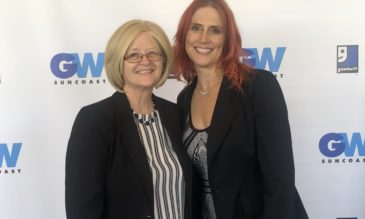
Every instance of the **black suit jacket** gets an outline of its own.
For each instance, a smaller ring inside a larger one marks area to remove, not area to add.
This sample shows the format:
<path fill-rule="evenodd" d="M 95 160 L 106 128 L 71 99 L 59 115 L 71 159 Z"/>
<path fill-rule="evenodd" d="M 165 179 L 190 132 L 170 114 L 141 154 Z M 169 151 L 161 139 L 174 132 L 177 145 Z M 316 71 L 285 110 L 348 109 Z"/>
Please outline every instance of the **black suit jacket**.
<path fill-rule="evenodd" d="M 272 73 L 261 70 L 255 70 L 254 76 L 244 84 L 242 93 L 231 88 L 228 80 L 224 77 L 218 96 L 210 126 L 208 130 L 208 172 L 217 218 L 220 219 L 251 219 L 255 218 L 290 219 L 297 219 L 308 218 L 295 186 L 294 166 L 290 131 L 286 106 L 282 92 L 278 83 Z M 190 110 L 193 91 L 196 85 L 196 79 L 181 92 L 178 98 L 178 106 L 183 110 L 183 119 L 185 120 Z"/>
<path fill-rule="evenodd" d="M 66 159 L 66 211 L 68 219 L 138 219 L 153 218 L 154 204 L 152 178 L 145 151 L 139 136 L 128 100 L 125 94 L 117 92 L 110 97 L 99 102 L 82 108 L 78 114 L 74 123 L 68 145 Z M 181 139 L 181 132 L 176 105 L 153 95 L 153 100 L 160 115 L 162 122 L 168 133 L 183 170 L 186 190 L 185 211 L 185 218 L 190 218 L 191 208 L 191 164 L 182 146 Z"/>

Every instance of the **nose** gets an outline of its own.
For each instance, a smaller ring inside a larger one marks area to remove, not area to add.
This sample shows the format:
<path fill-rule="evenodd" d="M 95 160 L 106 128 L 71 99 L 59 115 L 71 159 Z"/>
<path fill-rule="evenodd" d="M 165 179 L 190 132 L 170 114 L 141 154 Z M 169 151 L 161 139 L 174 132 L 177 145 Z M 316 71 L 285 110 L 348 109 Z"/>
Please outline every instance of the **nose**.
<path fill-rule="evenodd" d="M 209 38 L 208 31 L 202 31 L 200 34 L 200 38 L 198 39 L 202 42 L 208 42 L 209 40 Z"/>
<path fill-rule="evenodd" d="M 141 56 L 141 59 L 139 63 L 150 63 L 151 62 L 148 58 L 146 54 L 145 54 Z"/>

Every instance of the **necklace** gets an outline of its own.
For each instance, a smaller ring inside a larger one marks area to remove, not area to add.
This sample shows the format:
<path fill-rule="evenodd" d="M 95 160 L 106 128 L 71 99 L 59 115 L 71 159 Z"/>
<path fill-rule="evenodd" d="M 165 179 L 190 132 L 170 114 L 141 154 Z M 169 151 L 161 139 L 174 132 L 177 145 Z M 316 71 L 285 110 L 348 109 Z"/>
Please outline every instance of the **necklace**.
<path fill-rule="evenodd" d="M 212 86 L 212 87 L 205 91 L 203 91 L 199 89 L 199 93 L 202 95 L 206 95 L 209 94 L 209 93 L 215 86 L 219 84 L 220 81 L 221 83 L 221 81 L 223 77 L 223 75 L 218 81 L 217 79 L 217 83 L 216 81 Z"/>
<path fill-rule="evenodd" d="M 149 125 L 150 125 L 156 121 L 158 117 L 157 114 L 157 112 L 154 108 L 153 112 L 146 114 L 139 114 L 135 112 L 133 112 L 133 117 L 134 115 L 135 121 L 136 123 L 140 123 L 148 126 Z"/>
<path fill-rule="evenodd" d="M 209 93 L 211 89 L 209 89 L 205 92 L 204 92 L 200 90 L 199 91 L 200 94 L 205 95 Z"/>

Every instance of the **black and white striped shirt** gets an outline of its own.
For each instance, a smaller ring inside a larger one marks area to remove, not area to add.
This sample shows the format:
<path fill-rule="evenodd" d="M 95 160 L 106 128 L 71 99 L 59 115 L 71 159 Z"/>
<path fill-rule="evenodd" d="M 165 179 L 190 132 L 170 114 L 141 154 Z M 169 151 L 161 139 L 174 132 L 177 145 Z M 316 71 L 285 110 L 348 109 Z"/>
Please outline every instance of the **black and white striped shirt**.
<path fill-rule="evenodd" d="M 134 113 L 135 122 L 147 155 L 149 165 L 152 173 L 154 201 L 154 218 L 159 219 L 180 219 L 184 218 L 185 186 L 182 169 L 176 154 L 173 150 L 170 139 L 166 130 L 162 124 L 158 111 L 154 109 L 154 112 L 147 114 L 140 114 Z"/>

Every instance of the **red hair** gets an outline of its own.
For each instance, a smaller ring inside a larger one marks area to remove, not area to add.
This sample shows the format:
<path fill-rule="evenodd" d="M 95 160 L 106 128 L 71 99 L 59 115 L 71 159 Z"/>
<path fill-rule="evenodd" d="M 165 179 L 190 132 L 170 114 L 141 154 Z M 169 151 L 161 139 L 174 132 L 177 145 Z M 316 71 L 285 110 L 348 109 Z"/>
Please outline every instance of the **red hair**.
<path fill-rule="evenodd" d="M 248 65 L 241 62 L 240 58 L 243 54 L 241 45 L 242 41 L 232 11 L 224 0 L 194 0 L 187 8 L 180 19 L 177 31 L 174 38 L 173 47 L 175 59 L 173 69 L 173 73 L 178 80 L 182 80 L 183 77 L 189 84 L 196 75 L 196 71 L 192 62 L 186 52 L 185 47 L 185 40 L 190 27 L 192 17 L 196 11 L 200 8 L 208 6 L 216 9 L 220 16 L 223 26 L 225 37 L 224 45 L 221 57 L 217 64 L 217 67 L 224 69 L 224 76 L 226 76 L 231 83 L 231 85 L 241 91 L 243 81 L 246 79 L 247 75 L 253 72 L 252 68 Z"/>

